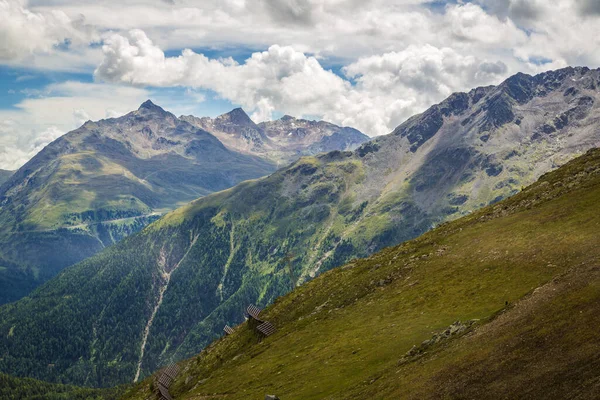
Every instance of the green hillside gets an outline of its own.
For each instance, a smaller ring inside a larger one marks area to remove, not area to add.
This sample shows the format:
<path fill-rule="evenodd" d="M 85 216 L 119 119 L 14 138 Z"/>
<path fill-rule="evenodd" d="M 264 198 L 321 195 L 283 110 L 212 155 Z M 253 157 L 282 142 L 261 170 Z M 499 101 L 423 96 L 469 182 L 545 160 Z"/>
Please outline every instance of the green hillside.
<path fill-rule="evenodd" d="M 353 258 L 367 256 L 381 249 L 417 237 L 433 227 L 516 193 L 545 173 L 597 144 L 600 133 L 595 127 L 600 111 L 590 85 L 600 80 L 600 70 L 569 68 L 532 77 L 520 74 L 495 87 L 480 88 L 453 96 L 401 125 L 392 134 L 370 141 L 352 152 L 334 152 L 304 158 L 272 174 L 205 197 L 173 211 L 139 233 L 70 268 L 20 302 L 0 308 L 0 371 L 52 381 L 95 386 L 110 386 L 146 376 L 163 365 L 192 356 L 221 335 L 223 324 L 242 322 L 244 306 L 252 302 L 264 307 L 299 285 Z M 540 134 L 550 115 L 566 114 L 552 133 Z"/>
<path fill-rule="evenodd" d="M 600 150 L 594 150 L 545 176 L 516 196 L 451 223 L 447 223 L 417 239 L 334 269 L 279 299 L 261 315 L 277 327 L 276 334 L 261 341 L 245 322 L 232 335 L 218 340 L 199 355 L 181 363 L 182 371 L 170 390 L 176 399 L 263 399 L 266 394 L 274 394 L 283 399 L 352 399 L 527 398 L 595 399 L 600 390 L 600 254 L 598 205 L 600 201 Z M 153 380 L 148 379 L 125 395 L 126 400 L 148 398 Z"/>
<path fill-rule="evenodd" d="M 80 388 L 72 386 L 56 384 L 52 384 L 28 378 L 17 378 L 4 374 L 0 374 L 0 398 L 4 400 L 103 400 L 116 400 L 125 391 L 122 387 L 110 389 L 96 389 Z"/>

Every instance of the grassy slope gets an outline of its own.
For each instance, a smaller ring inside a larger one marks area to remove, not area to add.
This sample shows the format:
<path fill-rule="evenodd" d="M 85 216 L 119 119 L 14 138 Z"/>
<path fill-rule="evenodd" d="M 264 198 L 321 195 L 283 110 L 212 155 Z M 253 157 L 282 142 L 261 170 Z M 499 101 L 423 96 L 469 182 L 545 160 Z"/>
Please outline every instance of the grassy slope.
<path fill-rule="evenodd" d="M 418 361 L 401 367 L 389 369 L 382 374 L 373 376 L 374 384 L 361 384 L 349 391 L 332 398 L 401 398 L 424 399 L 455 398 L 528 398 L 595 399 L 600 388 L 600 372 L 599 335 L 595 327 L 600 326 L 600 268 L 596 262 L 593 266 L 583 266 L 558 277 L 540 288 L 493 321 L 461 339 L 439 349 L 435 349 Z"/>
<path fill-rule="evenodd" d="M 122 387 L 110 389 L 92 389 L 80 388 L 73 386 L 54 384 L 27 378 L 17 378 L 4 374 L 0 374 L 0 398 L 4 400 L 18 400 L 22 399 L 35 400 L 108 400 L 117 399 L 124 389 Z"/>
<path fill-rule="evenodd" d="M 539 399 L 560 392 L 564 398 L 593 398 L 600 387 L 598 372 L 600 336 L 597 329 L 600 306 L 600 250 L 598 235 L 600 219 L 596 206 L 600 200 L 600 151 L 595 150 L 552 173 L 514 197 L 454 222 L 445 224 L 420 238 L 326 273 L 275 302 L 264 315 L 279 328 L 276 334 L 259 344 L 246 325 L 239 326 L 232 336 L 219 340 L 198 356 L 184 363 L 185 371 L 174 384 L 172 391 L 178 398 L 262 399 L 266 393 L 274 393 L 284 399 L 363 398 L 513 398 L 518 394 Z M 399 366 L 398 362 L 411 348 L 445 329 L 454 321 L 478 319 L 474 331 L 459 339 L 424 348 L 425 354 Z M 124 398 L 144 398 L 150 389 L 148 379 Z"/>

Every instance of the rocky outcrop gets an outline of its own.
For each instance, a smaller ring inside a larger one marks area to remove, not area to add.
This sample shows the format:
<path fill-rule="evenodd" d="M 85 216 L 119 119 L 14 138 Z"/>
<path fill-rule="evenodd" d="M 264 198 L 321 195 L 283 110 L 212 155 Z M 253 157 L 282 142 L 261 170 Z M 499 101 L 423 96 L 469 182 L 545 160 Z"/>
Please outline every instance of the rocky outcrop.
<path fill-rule="evenodd" d="M 399 360 L 398 365 L 403 364 L 414 360 L 422 355 L 435 345 L 453 338 L 458 337 L 470 330 L 477 321 L 478 320 L 469 320 L 464 322 L 456 321 L 445 329 L 444 331 L 434 334 L 431 339 L 425 340 L 419 345 L 414 346 Z"/>

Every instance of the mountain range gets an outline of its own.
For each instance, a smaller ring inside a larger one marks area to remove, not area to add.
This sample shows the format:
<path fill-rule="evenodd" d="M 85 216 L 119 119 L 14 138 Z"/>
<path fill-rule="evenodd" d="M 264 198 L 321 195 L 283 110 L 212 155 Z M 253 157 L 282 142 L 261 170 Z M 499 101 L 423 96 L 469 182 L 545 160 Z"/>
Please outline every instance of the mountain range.
<path fill-rule="evenodd" d="M 277 120 L 255 124 L 240 107 L 230 112 L 213 119 L 207 117 L 199 118 L 192 116 L 183 116 L 179 118 L 199 128 L 209 131 L 228 147 L 239 152 L 256 155 L 274 162 L 282 166 L 290 163 L 302 156 L 337 150 L 353 150 L 363 143 L 369 140 L 369 137 L 353 128 L 339 126 L 323 121 L 314 121 L 296 118 L 286 115 Z"/>
<path fill-rule="evenodd" d="M 440 226 L 419 238 L 332 270 L 281 298 L 258 315 L 276 328 L 275 333 L 265 338 L 258 333 L 252 319 L 234 328 L 232 334 L 218 340 L 200 353 L 178 364 L 181 372 L 168 389 L 175 399 L 261 399 L 270 394 L 282 399 L 546 399 L 597 399 L 600 388 L 600 331 L 600 249 L 598 236 L 600 189 L 600 151 L 595 149 L 553 172 L 511 198 Z M 149 399 L 161 370 L 127 392 L 122 400 Z"/>
<path fill-rule="evenodd" d="M 438 225 L 513 195 L 548 171 L 600 144 L 598 93 L 600 70 L 568 68 L 533 76 L 518 73 L 501 84 L 456 94 L 400 125 L 392 133 L 361 145 L 355 151 L 337 151 L 303 158 L 268 176 L 239 184 L 233 188 L 201 198 L 162 217 L 143 230 L 66 270 L 24 299 L 0 308 L 0 370 L 57 382 L 108 386 L 145 377 L 164 364 L 192 356 L 219 336 L 223 325 L 242 322 L 244 306 L 253 303 L 263 306 L 327 270 L 415 237 Z M 539 283 L 548 277 L 534 274 L 522 282 Z M 524 295 L 520 285 L 508 300 Z"/>
<path fill-rule="evenodd" d="M 274 162 L 265 158 L 228 148 L 213 133 L 178 118 L 148 100 L 136 110 L 122 117 L 87 123 L 53 142 L 17 171 L 0 173 L 0 296 L 0 304 L 18 299 L 65 267 L 88 257 L 128 235 L 141 229 L 164 213 L 199 197 L 231 187 L 242 181 L 264 176 L 276 170 Z M 244 130 L 248 124 L 255 125 L 240 108 L 214 119 L 227 122 L 229 131 Z M 295 148 L 311 152 L 310 146 L 317 150 L 326 135 L 309 126 L 306 131 L 315 136 Z M 348 141 L 356 140 L 356 134 L 364 141 L 367 137 L 353 130 Z M 319 126 L 335 127 L 325 123 L 314 123 Z M 348 144 L 339 142 L 343 150 Z M 335 132 L 343 137 L 347 134 Z"/>

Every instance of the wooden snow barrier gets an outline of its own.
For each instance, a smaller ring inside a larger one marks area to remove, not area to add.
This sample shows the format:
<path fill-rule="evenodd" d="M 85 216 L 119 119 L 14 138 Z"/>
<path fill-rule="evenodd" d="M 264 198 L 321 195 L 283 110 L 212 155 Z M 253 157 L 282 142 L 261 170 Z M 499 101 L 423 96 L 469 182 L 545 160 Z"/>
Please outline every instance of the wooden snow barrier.
<path fill-rule="evenodd" d="M 264 322 L 259 316 L 262 310 L 257 307 L 253 305 L 249 305 L 247 308 L 247 312 L 248 316 L 259 322 Z"/>
<path fill-rule="evenodd" d="M 163 386 L 168 389 L 170 386 L 173 380 L 169 376 L 165 374 L 161 374 L 161 375 L 157 381 L 157 382 Z"/>
<path fill-rule="evenodd" d="M 234 330 L 229 325 L 225 325 L 224 329 L 223 329 L 226 334 L 229 335 L 233 334 Z"/>
<path fill-rule="evenodd" d="M 159 384 L 158 386 L 160 397 L 159 395 L 159 400 L 173 400 L 167 388 Z"/>
<path fill-rule="evenodd" d="M 256 329 L 266 337 L 267 337 L 273 334 L 276 330 L 274 326 L 269 322 L 264 322 L 263 324 L 259 325 Z"/>
<path fill-rule="evenodd" d="M 176 364 L 172 364 L 166 368 L 155 382 L 155 391 L 157 395 L 159 400 L 173 400 L 168 390 L 170 386 L 180 370 Z"/>
<path fill-rule="evenodd" d="M 247 309 L 247 313 L 249 317 L 256 321 L 254 324 L 254 328 L 260 334 L 264 337 L 267 337 L 273 334 L 276 330 L 274 326 L 270 322 L 262 320 L 260 317 L 260 314 L 262 310 L 257 307 L 253 305 L 249 305 Z M 256 322 L 261 323 L 258 325 L 256 325 Z M 253 325 L 249 325 L 252 327 Z"/>
<path fill-rule="evenodd" d="M 163 373 L 166 374 L 173 379 L 175 379 L 175 378 L 179 372 L 179 366 L 176 364 L 171 364 L 171 365 L 167 367 Z"/>

